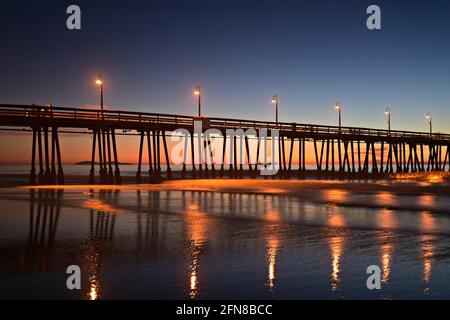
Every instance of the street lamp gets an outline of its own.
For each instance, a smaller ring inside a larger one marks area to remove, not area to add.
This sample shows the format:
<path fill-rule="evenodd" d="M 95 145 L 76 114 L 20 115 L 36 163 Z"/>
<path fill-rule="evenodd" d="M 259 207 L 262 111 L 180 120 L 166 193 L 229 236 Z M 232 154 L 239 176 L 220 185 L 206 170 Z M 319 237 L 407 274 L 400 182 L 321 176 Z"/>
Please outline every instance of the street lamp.
<path fill-rule="evenodd" d="M 278 99 L 277 95 L 273 95 L 272 100 L 272 104 L 274 104 L 276 109 L 276 123 L 278 126 Z"/>
<path fill-rule="evenodd" d="M 104 107 L 103 100 L 103 79 L 101 74 L 100 73 L 97 77 L 95 84 L 99 87 L 100 93 L 101 110 L 103 111 Z"/>
<path fill-rule="evenodd" d="M 432 115 L 429 111 L 426 116 L 426 119 L 428 119 L 429 126 L 430 132 L 431 135 L 432 133 Z"/>
<path fill-rule="evenodd" d="M 341 110 L 342 108 L 340 102 L 336 102 L 335 108 L 338 112 L 339 116 L 339 128 L 341 128 Z"/>
<path fill-rule="evenodd" d="M 390 132 L 391 128 L 391 112 L 389 107 L 388 106 L 385 110 L 385 113 L 387 117 L 388 125 L 388 129 Z"/>
<path fill-rule="evenodd" d="M 201 93 L 200 86 L 197 86 L 194 91 L 194 95 L 198 96 L 198 115 L 200 118 L 201 114 Z"/>

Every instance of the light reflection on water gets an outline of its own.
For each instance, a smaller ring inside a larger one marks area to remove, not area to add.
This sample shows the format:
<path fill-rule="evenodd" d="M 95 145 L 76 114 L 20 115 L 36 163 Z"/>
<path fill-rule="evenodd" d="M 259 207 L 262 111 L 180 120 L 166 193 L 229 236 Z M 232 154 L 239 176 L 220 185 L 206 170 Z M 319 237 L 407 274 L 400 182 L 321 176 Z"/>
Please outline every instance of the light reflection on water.
<path fill-rule="evenodd" d="M 8 298 L 69 298 L 94 300 L 105 298 L 323 298 L 403 298 L 444 297 L 450 294 L 444 270 L 450 266 L 448 243 L 450 239 L 450 218 L 447 214 L 424 211 L 395 210 L 384 207 L 340 206 L 358 195 L 327 189 L 317 199 L 326 199 L 326 204 L 286 196 L 182 191 L 102 190 L 68 191 L 47 189 L 27 191 L 7 190 L 0 194 L 1 207 L 11 209 L 0 214 L 0 253 L 7 258 L 0 263 L 0 279 L 10 287 Z M 82 268 L 83 286 L 81 295 L 64 289 L 66 266 L 77 263 Z M 384 290 L 377 292 L 367 290 L 365 268 L 371 264 L 380 264 Z M 402 203 L 406 200 L 386 192 L 367 196 L 366 201 Z M 449 201 L 438 196 L 424 195 L 415 199 L 420 205 L 433 206 Z"/>
<path fill-rule="evenodd" d="M 184 211 L 184 216 L 190 240 L 188 252 L 189 256 L 189 272 L 190 276 L 189 287 L 189 298 L 194 299 L 198 298 L 199 290 L 199 278 L 200 258 L 202 247 L 207 241 L 207 233 L 212 222 L 207 213 L 200 211 L 198 204 L 192 203 L 187 205 Z"/>
<path fill-rule="evenodd" d="M 344 251 L 345 239 L 342 235 L 333 236 L 329 239 L 329 243 L 331 255 L 331 269 L 332 267 L 331 276 L 331 291 L 339 291 L 339 285 L 341 281 L 340 277 L 341 269 L 341 261 Z"/>
<path fill-rule="evenodd" d="M 380 249 L 382 273 L 382 279 L 381 277 L 382 282 L 386 284 L 389 282 L 389 278 L 391 271 L 392 258 L 393 250 L 393 244 L 389 243 L 385 243 L 381 245 Z"/>

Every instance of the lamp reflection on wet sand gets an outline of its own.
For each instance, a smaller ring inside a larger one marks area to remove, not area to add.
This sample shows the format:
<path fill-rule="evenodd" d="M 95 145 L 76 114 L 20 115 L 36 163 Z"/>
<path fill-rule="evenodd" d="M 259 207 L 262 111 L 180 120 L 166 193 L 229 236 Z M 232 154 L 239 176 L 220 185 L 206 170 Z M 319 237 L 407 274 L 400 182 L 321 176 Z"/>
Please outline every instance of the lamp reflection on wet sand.
<path fill-rule="evenodd" d="M 90 285 L 89 300 L 96 300 L 100 297 L 98 296 L 99 292 L 99 283 L 98 279 L 92 278 L 94 279 L 90 279 Z"/>
<path fill-rule="evenodd" d="M 270 236 L 269 235 L 267 244 L 268 266 L 268 275 L 267 284 L 271 290 L 275 287 L 274 283 L 276 275 L 276 263 L 277 255 L 279 247 L 279 239 L 275 236 Z"/>
<path fill-rule="evenodd" d="M 268 287 L 272 290 L 275 286 L 276 268 L 276 261 L 280 243 L 279 237 L 277 233 L 277 224 L 281 219 L 281 215 L 278 211 L 274 209 L 272 204 L 269 203 L 264 215 L 265 220 L 269 221 L 271 224 L 267 228 L 267 233 L 266 237 L 267 241 L 267 256 L 268 268 L 267 283 Z"/>
<path fill-rule="evenodd" d="M 189 260 L 188 264 L 189 266 L 189 291 L 188 295 L 190 299 L 197 299 L 199 295 L 199 277 L 198 275 L 199 271 L 201 250 L 207 239 L 207 232 L 211 224 L 211 220 L 206 213 L 201 211 L 198 205 L 194 204 L 188 204 L 185 209 L 185 219 L 189 235 L 190 245 L 188 250 Z"/>
<path fill-rule="evenodd" d="M 425 283 L 424 294 L 427 295 L 431 293 L 431 288 L 430 284 L 432 272 L 432 264 L 434 247 L 433 246 L 433 242 L 436 238 L 432 235 L 424 235 L 421 237 L 422 245 L 422 255 L 424 267 L 423 274 L 423 280 Z"/>
<path fill-rule="evenodd" d="M 325 190 L 324 193 L 324 197 L 326 201 L 333 203 L 337 203 L 337 204 L 346 202 L 348 200 L 349 192 L 344 190 L 335 189 L 331 189 L 329 190 Z"/>
<path fill-rule="evenodd" d="M 98 245 L 93 240 L 89 240 L 86 246 L 85 259 L 85 263 L 87 264 L 88 276 L 89 287 L 89 291 L 87 296 L 89 300 L 96 300 L 100 298 L 100 282 L 99 278 L 100 266 L 100 249 Z"/>
<path fill-rule="evenodd" d="M 279 211 L 274 208 L 272 204 L 268 201 L 267 206 L 264 215 L 264 220 L 270 222 L 266 229 L 267 249 L 267 261 L 268 265 L 267 280 L 266 282 L 271 291 L 275 286 L 276 269 L 277 256 L 280 245 L 280 240 L 277 232 L 278 230 L 278 224 L 281 220 L 281 215 Z"/>
<path fill-rule="evenodd" d="M 427 295 L 431 293 L 431 288 L 430 284 L 432 273 L 432 266 L 434 251 L 433 241 L 435 240 L 435 236 L 431 234 L 425 234 L 421 236 L 422 249 L 423 269 L 423 280 L 425 283 L 424 294 Z M 423 212 L 421 215 L 421 221 L 422 229 L 426 232 L 432 231 L 436 230 L 436 223 L 431 213 L 427 212 Z"/>
<path fill-rule="evenodd" d="M 331 291 L 337 292 L 339 288 L 340 281 L 341 265 L 341 260 L 344 250 L 345 240 L 344 236 L 338 235 L 333 236 L 329 239 L 329 243 L 331 255 Z"/>
<path fill-rule="evenodd" d="M 386 234 L 386 232 L 380 233 L 380 261 L 382 269 L 382 277 L 381 281 L 385 285 L 389 283 L 389 278 L 391 273 L 392 265 L 392 259 L 394 248 L 394 246 L 389 238 L 389 234 Z M 399 223 L 396 219 L 394 211 L 387 209 L 382 209 L 380 213 L 377 216 L 377 223 L 380 229 L 395 229 Z"/>
<path fill-rule="evenodd" d="M 115 213 L 99 211 L 97 212 L 91 209 L 90 212 L 90 233 L 85 245 L 84 252 L 84 261 L 88 274 L 89 290 L 86 297 L 90 300 L 97 300 L 101 298 L 101 289 L 100 274 L 103 251 L 103 246 L 105 242 L 112 241 L 113 237 L 115 222 Z"/>
<path fill-rule="evenodd" d="M 382 209 L 378 215 L 377 213 L 377 225 L 382 229 L 394 229 L 398 226 L 398 222 L 393 211 L 388 209 Z"/>
<path fill-rule="evenodd" d="M 333 234 L 329 239 L 329 244 L 331 256 L 331 290 L 335 292 L 339 289 L 340 278 L 341 268 L 341 260 L 344 250 L 345 241 L 345 237 L 339 234 L 339 230 L 332 230 Z M 337 212 L 338 208 L 334 207 L 330 207 L 331 211 L 328 215 L 327 223 L 330 227 L 335 228 L 340 228 L 345 226 L 345 220 L 343 215 Z"/>
<path fill-rule="evenodd" d="M 330 248 L 331 258 L 331 290 L 337 292 L 339 288 L 341 268 L 341 259 L 344 252 L 345 236 L 339 234 L 339 230 L 335 230 L 336 228 L 340 228 L 345 227 L 346 222 L 344 216 L 338 212 L 339 208 L 333 206 L 329 207 L 330 212 L 328 213 L 327 224 L 332 228 L 333 235 L 328 240 Z M 340 193 L 339 197 L 347 197 Z"/>
<path fill-rule="evenodd" d="M 398 203 L 398 199 L 396 195 L 390 192 L 389 192 L 381 191 L 383 192 L 378 192 L 375 196 L 376 201 L 381 205 L 385 207 L 388 207 L 399 204 Z"/>
<path fill-rule="evenodd" d="M 380 257 L 382 269 L 382 278 L 381 280 L 383 284 L 388 284 L 391 271 L 393 249 L 393 245 L 390 243 L 385 243 L 380 246 Z"/>
<path fill-rule="evenodd" d="M 424 195 L 422 195 L 418 196 L 418 201 L 420 204 L 421 205 L 425 207 L 435 207 L 436 202 L 436 198 L 434 195 L 426 194 Z"/>
<path fill-rule="evenodd" d="M 435 220 L 431 212 L 422 212 L 420 221 L 422 230 L 426 232 L 431 232 L 436 231 L 437 227 Z"/>
<path fill-rule="evenodd" d="M 338 212 L 339 208 L 332 206 L 330 208 L 329 206 L 329 211 L 327 219 L 327 224 L 329 227 L 336 228 L 340 228 L 345 226 L 346 224 L 346 222 L 344 216 Z"/>

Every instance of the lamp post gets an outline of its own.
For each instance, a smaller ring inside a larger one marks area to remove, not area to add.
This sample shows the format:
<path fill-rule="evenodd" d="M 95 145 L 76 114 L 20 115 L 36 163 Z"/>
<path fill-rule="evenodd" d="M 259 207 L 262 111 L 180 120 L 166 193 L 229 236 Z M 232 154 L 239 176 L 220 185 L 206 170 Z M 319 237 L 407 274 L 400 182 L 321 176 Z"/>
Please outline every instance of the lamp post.
<path fill-rule="evenodd" d="M 274 104 L 276 109 L 275 111 L 276 113 L 276 123 L 278 126 L 278 99 L 277 95 L 273 95 L 272 100 L 272 104 Z"/>
<path fill-rule="evenodd" d="M 197 86 L 194 91 L 194 95 L 198 96 L 198 115 L 200 118 L 201 114 L 201 93 L 200 86 Z"/>
<path fill-rule="evenodd" d="M 432 115 L 429 111 L 426 116 L 426 119 L 428 119 L 429 126 L 430 132 L 431 135 L 432 133 Z"/>
<path fill-rule="evenodd" d="M 341 128 L 341 110 L 342 108 L 340 102 L 336 102 L 335 108 L 338 112 L 339 118 L 339 128 Z"/>
<path fill-rule="evenodd" d="M 391 131 L 391 112 L 389 107 L 388 106 L 385 110 L 385 115 L 387 116 L 388 126 L 388 131 Z"/>
<path fill-rule="evenodd" d="M 99 88 L 100 92 L 100 95 L 101 109 L 103 112 L 104 107 L 103 98 L 103 79 L 101 74 L 99 74 L 96 80 L 96 84 Z"/>

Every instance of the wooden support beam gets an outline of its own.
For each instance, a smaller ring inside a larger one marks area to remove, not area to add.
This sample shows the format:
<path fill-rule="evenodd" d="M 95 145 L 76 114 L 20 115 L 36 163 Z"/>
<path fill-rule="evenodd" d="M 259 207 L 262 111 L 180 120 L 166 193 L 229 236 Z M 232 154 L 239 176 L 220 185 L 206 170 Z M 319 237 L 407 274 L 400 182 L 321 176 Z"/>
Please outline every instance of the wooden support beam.
<path fill-rule="evenodd" d="M 222 160 L 220 172 L 220 177 L 223 177 L 224 173 L 224 169 L 226 156 L 226 146 L 227 136 L 225 131 L 223 135 L 222 153 Z"/>
<path fill-rule="evenodd" d="M 36 138 L 37 132 L 35 128 L 33 128 L 32 147 L 31 166 L 29 178 L 29 181 L 30 185 L 34 185 L 36 182 L 36 170 L 35 166 L 36 152 Z"/>
<path fill-rule="evenodd" d="M 149 174 L 150 178 L 152 178 L 154 170 L 153 166 L 153 162 L 152 145 L 150 129 L 146 131 L 147 141 L 148 156 L 149 164 Z"/>
<path fill-rule="evenodd" d="M 185 178 L 186 174 L 186 166 L 188 150 L 188 139 L 189 139 L 187 135 L 186 134 L 183 138 L 184 145 L 183 154 L 183 164 L 181 174 L 182 178 Z"/>
<path fill-rule="evenodd" d="M 195 178 L 197 177 L 195 163 L 195 159 L 194 142 L 194 132 L 192 131 L 190 135 L 191 141 L 191 149 L 192 167 L 192 177 Z"/>
<path fill-rule="evenodd" d="M 51 181 L 50 180 L 51 173 L 50 164 L 49 149 L 49 145 L 48 138 L 49 140 L 48 133 L 48 127 L 45 127 L 43 128 L 44 132 L 44 145 L 45 165 L 45 181 L 48 185 Z"/>
<path fill-rule="evenodd" d="M 325 162 L 326 160 L 325 167 L 325 171 L 328 172 L 329 170 L 329 160 L 330 144 L 330 139 L 327 139 L 326 142 L 326 153 Z"/>
<path fill-rule="evenodd" d="M 95 130 L 93 130 L 92 133 L 92 139 L 93 137 L 92 144 L 91 162 L 91 166 L 89 176 L 89 184 L 94 184 L 95 180 L 95 157 L 96 143 L 96 139 L 97 135 Z"/>
<path fill-rule="evenodd" d="M 425 161 L 424 152 L 423 145 L 421 142 L 420 146 L 421 160 L 420 165 L 421 169 L 420 169 L 422 172 L 425 171 Z"/>
<path fill-rule="evenodd" d="M 153 166 L 153 175 L 156 176 L 157 176 L 158 167 L 157 166 L 157 156 L 158 158 L 157 149 L 157 145 L 156 138 L 157 140 L 156 134 L 156 130 L 154 129 L 150 131 L 150 135 L 152 139 L 152 144 Z"/>
<path fill-rule="evenodd" d="M 260 150 L 260 145 L 261 139 L 258 134 L 257 137 L 257 145 L 256 156 L 254 172 L 254 177 L 256 177 L 258 173 L 259 158 Z"/>
<path fill-rule="evenodd" d="M 357 141 L 357 145 L 358 161 L 358 171 L 360 174 L 362 170 L 361 165 L 361 155 L 360 144 L 360 140 Z"/>
<path fill-rule="evenodd" d="M 338 156 L 339 160 L 339 171 L 343 172 L 343 169 L 341 155 L 341 140 L 339 139 L 337 139 Z"/>
<path fill-rule="evenodd" d="M 356 172 L 355 163 L 354 148 L 354 144 L 352 140 L 351 142 L 351 147 L 352 163 L 352 173 L 355 173 Z"/>
<path fill-rule="evenodd" d="M 112 184 L 114 181 L 114 177 L 112 165 L 112 155 L 111 150 L 110 133 L 108 128 L 106 131 L 107 148 L 108 162 L 108 183 Z"/>
<path fill-rule="evenodd" d="M 42 145 L 41 128 L 38 128 L 37 130 L 38 144 L 38 150 L 39 168 L 39 172 L 38 179 L 40 185 L 44 184 L 44 169 L 43 160 Z"/>
<path fill-rule="evenodd" d="M 213 178 L 217 177 L 216 176 L 215 164 L 213 151 L 212 149 L 212 145 L 211 136 L 208 136 L 207 142 L 207 146 L 209 150 L 210 161 L 211 165 L 211 173 Z"/>
<path fill-rule="evenodd" d="M 376 155 L 375 142 L 373 141 L 371 142 L 372 154 L 372 173 L 374 174 L 378 174 L 377 158 Z"/>
<path fill-rule="evenodd" d="M 52 184 L 54 184 L 56 179 L 56 143 L 55 138 L 56 140 L 55 133 L 55 129 L 56 128 L 52 127 L 51 132 L 51 174 L 50 172 Z"/>
<path fill-rule="evenodd" d="M 57 175 L 58 179 L 58 184 L 62 185 L 65 182 L 63 169 L 62 165 L 61 152 L 59 140 L 58 130 L 55 126 L 54 130 L 55 140 L 56 154 L 58 166 L 58 170 Z"/>
<path fill-rule="evenodd" d="M 425 170 L 429 172 L 431 169 L 432 158 L 433 156 L 432 148 L 431 144 L 428 145 L 429 151 L 427 165 L 427 169 Z"/>
<path fill-rule="evenodd" d="M 141 177 L 142 158 L 143 149 L 144 135 L 144 131 L 141 131 L 140 134 L 139 152 L 138 157 L 138 167 L 136 175 L 136 179 L 139 184 Z"/>
<path fill-rule="evenodd" d="M 319 160 L 319 171 L 323 170 L 322 169 L 322 164 L 323 158 L 324 148 L 325 144 L 323 139 L 321 142 L 321 143 L 320 159 Z"/>
<path fill-rule="evenodd" d="M 349 141 L 345 141 L 344 144 L 345 150 L 345 154 L 344 158 L 346 158 L 347 166 L 347 172 L 350 173 L 352 169 L 351 168 L 350 163 L 350 159 L 348 151 Z M 345 164 L 344 162 L 344 166 L 345 168 Z"/>
<path fill-rule="evenodd" d="M 282 163 L 282 158 L 281 154 L 282 150 L 281 145 L 281 132 L 280 130 L 279 135 L 277 139 L 278 140 L 278 144 L 279 164 L 279 169 L 280 167 L 279 173 L 281 174 L 283 170 Z M 272 143 L 274 143 L 275 142 L 273 138 L 272 139 Z"/>
<path fill-rule="evenodd" d="M 245 143 L 246 153 L 247 161 L 249 169 L 250 174 L 252 171 L 252 166 L 250 158 L 250 153 L 248 137 L 249 136 L 245 135 Z"/>
<path fill-rule="evenodd" d="M 166 139 L 166 135 L 164 131 L 162 134 L 162 135 L 164 151 L 165 155 L 166 167 L 166 176 L 168 179 L 172 178 L 172 174 L 171 169 L 170 162 L 167 145 Z"/>
<path fill-rule="evenodd" d="M 316 139 L 313 139 L 313 142 L 315 155 L 317 170 L 319 171 L 321 170 L 318 156 L 317 145 Z"/>
<path fill-rule="evenodd" d="M 282 159 L 283 163 L 282 170 L 285 172 L 287 169 L 286 164 L 285 147 L 285 138 L 283 137 L 279 137 L 281 138 L 282 152 Z"/>
<path fill-rule="evenodd" d="M 335 159 L 334 144 L 334 139 L 331 139 L 331 155 L 332 159 L 331 162 L 332 160 L 331 166 L 332 164 L 332 170 L 334 173 L 335 169 Z"/>
<path fill-rule="evenodd" d="M 234 177 L 237 177 L 238 168 L 237 161 L 237 138 L 235 134 L 233 137 L 233 157 L 234 167 L 234 171 L 233 173 Z"/>
<path fill-rule="evenodd" d="M 101 184 L 104 183 L 104 173 L 103 158 L 102 145 L 101 130 L 99 130 L 97 131 L 98 135 L 98 145 L 99 163 L 99 168 L 100 182 Z"/>
<path fill-rule="evenodd" d="M 157 163 L 158 175 L 162 174 L 161 173 L 161 160 L 160 149 L 161 151 L 160 144 L 160 135 L 161 133 L 159 129 L 156 130 L 157 134 Z"/>
<path fill-rule="evenodd" d="M 417 144 L 414 144 L 415 163 L 414 166 L 414 172 L 420 171 L 420 163 L 418 154 L 417 149 Z"/>
<path fill-rule="evenodd" d="M 394 144 L 393 147 L 393 151 L 395 159 L 396 166 L 397 170 L 397 172 L 402 172 L 401 164 L 399 163 L 398 148 L 398 144 Z"/>
<path fill-rule="evenodd" d="M 114 174 L 115 178 L 115 183 L 117 184 L 121 184 L 121 180 L 119 164 L 117 148 L 115 132 L 115 129 L 112 129 L 111 133 L 113 148 L 114 161 L 115 165 L 115 170 Z"/>
<path fill-rule="evenodd" d="M 302 142 L 303 148 L 302 158 L 304 159 L 302 159 L 303 165 L 303 169 L 305 172 L 306 168 L 306 139 L 304 138 Z"/>
<path fill-rule="evenodd" d="M 292 161 L 293 153 L 294 141 L 295 143 L 294 137 L 291 137 L 290 151 L 289 156 L 289 164 L 288 169 L 289 173 L 291 173 L 292 167 Z"/>
<path fill-rule="evenodd" d="M 206 134 L 204 134 L 203 139 L 203 155 L 205 166 L 204 175 L 207 179 L 209 176 L 208 159 L 207 141 Z"/>
<path fill-rule="evenodd" d="M 408 156 L 407 161 L 404 167 L 404 172 L 409 173 L 407 172 L 413 171 L 412 168 L 412 164 L 413 160 L 412 155 L 412 148 L 411 144 L 408 144 L 409 148 Z M 404 159 L 406 155 L 405 154 L 406 144 L 404 147 Z"/>
<path fill-rule="evenodd" d="M 103 170 L 103 175 L 104 183 L 107 183 L 107 173 L 108 175 L 107 168 L 107 164 L 106 145 L 106 134 L 104 128 L 102 131 L 101 129 L 102 141 L 102 148 Z"/>
<path fill-rule="evenodd" d="M 370 143 L 366 141 L 365 142 L 366 146 L 366 150 L 364 163 L 363 168 L 364 173 L 368 173 L 369 167 L 369 157 L 370 147 Z"/>

